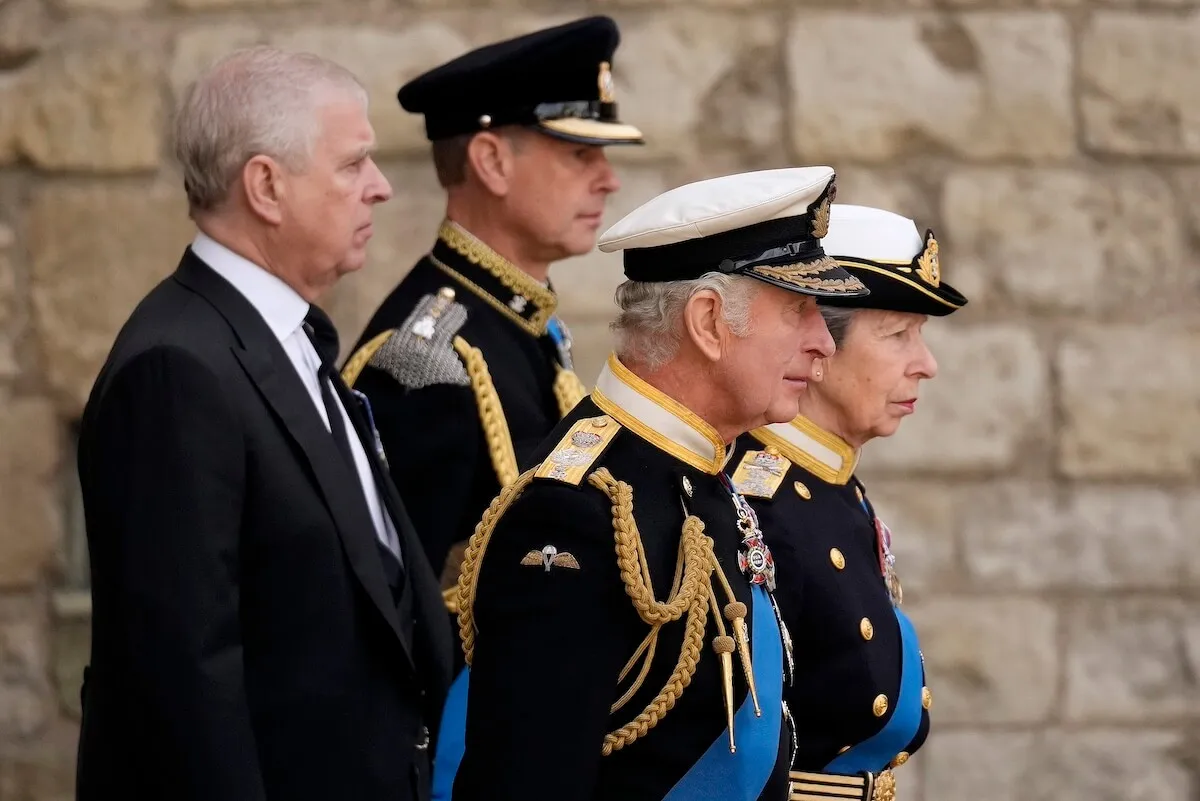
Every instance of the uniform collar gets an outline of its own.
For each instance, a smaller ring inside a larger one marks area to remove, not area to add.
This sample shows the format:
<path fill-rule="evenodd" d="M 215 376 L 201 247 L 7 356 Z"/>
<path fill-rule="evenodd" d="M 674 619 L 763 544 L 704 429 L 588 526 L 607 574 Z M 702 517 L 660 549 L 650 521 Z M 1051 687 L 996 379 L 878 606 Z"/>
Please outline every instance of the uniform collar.
<path fill-rule="evenodd" d="M 614 353 L 610 355 L 591 395 L 593 401 L 599 408 L 652 445 L 694 468 L 714 476 L 723 469 L 732 453 L 726 446 L 715 429 L 689 409 L 641 379 L 620 362 Z"/>
<path fill-rule="evenodd" d="M 556 309 L 557 299 L 551 288 L 537 281 L 452 220 L 444 220 L 439 228 L 437 241 L 430 255 L 433 264 L 526 331 L 540 337 L 546 333 L 548 322 Z"/>
<path fill-rule="evenodd" d="M 192 252 L 242 294 L 260 314 L 278 340 L 282 342 L 294 333 L 304 320 L 311 305 L 293 289 L 277 277 L 258 265 L 239 255 L 202 232 L 198 232 L 191 245 Z"/>
<path fill-rule="evenodd" d="M 837 435 L 822 428 L 801 414 L 788 423 L 773 424 L 753 430 L 751 435 L 763 444 L 777 448 L 782 456 L 805 469 L 827 483 L 838 485 L 846 485 L 853 474 L 858 462 L 859 452 Z"/>

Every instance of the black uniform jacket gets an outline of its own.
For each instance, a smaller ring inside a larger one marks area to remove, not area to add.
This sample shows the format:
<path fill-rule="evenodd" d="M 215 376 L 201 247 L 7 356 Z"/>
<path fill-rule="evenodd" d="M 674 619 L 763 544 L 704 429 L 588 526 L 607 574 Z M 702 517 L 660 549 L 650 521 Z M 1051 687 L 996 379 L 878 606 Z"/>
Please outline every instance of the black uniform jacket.
<path fill-rule="evenodd" d="M 901 674 L 900 630 L 886 578 L 888 550 L 881 538 L 876 516 L 854 472 L 859 454 L 846 442 L 803 417 L 758 429 L 740 438 L 732 466 L 734 483 L 756 510 L 779 572 L 776 599 L 795 646 L 795 677 L 784 693 L 798 732 L 797 770 L 818 771 L 847 747 L 857 745 L 885 727 L 894 711 Z M 901 765 L 925 740 L 929 723 L 928 711 L 922 711 L 919 732 L 892 761 Z M 888 764 L 872 765 L 871 771 L 883 770 Z"/>
<path fill-rule="evenodd" d="M 447 221 L 440 228 L 436 243 L 380 305 L 342 371 L 347 383 L 368 396 L 393 478 L 435 570 L 443 574 L 449 605 L 454 606 L 452 589 L 463 546 L 489 502 L 530 463 L 534 450 L 586 392 L 571 368 L 569 332 L 554 314 L 557 301 L 552 289 L 531 278 L 457 224 Z"/>
<path fill-rule="evenodd" d="M 698 649 L 686 658 L 695 666 L 685 680 L 669 681 L 680 662 L 687 615 L 682 609 L 659 630 L 648 672 L 630 699 L 612 711 L 641 674 L 643 661 L 634 657 L 653 629 L 638 610 L 629 586 L 650 583 L 655 601 L 668 601 L 681 569 L 681 541 L 706 535 L 736 600 L 754 611 L 750 580 L 738 567 L 741 538 L 732 492 L 718 477 L 727 461 L 725 445 L 703 420 L 644 382 L 611 357 L 593 392 L 560 424 L 535 457 L 538 464 L 496 500 L 464 560 L 461 586 L 466 649 L 472 652 L 465 755 L 455 783 L 455 801 L 661 800 L 725 730 L 726 711 L 720 662 L 713 649 L 717 618 L 730 600 L 716 572 L 700 574 L 705 591 L 712 586 L 718 610 L 698 619 Z M 786 799 L 791 739 L 781 715 L 771 733 L 763 799 Z M 746 697 L 747 685 L 735 654 L 730 702 L 737 709 Z M 686 512 L 703 523 L 703 531 L 684 535 Z M 617 553 L 623 543 L 630 561 L 620 568 Z M 630 494 L 615 493 L 615 481 L 627 486 Z M 658 698 L 665 686 L 682 692 Z M 650 726 L 627 725 L 640 718 Z"/>

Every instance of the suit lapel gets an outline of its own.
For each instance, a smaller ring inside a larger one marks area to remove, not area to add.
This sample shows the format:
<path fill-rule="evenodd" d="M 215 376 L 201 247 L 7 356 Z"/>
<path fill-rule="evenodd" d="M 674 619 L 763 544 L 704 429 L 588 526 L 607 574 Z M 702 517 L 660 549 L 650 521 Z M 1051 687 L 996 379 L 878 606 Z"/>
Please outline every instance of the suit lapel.
<path fill-rule="evenodd" d="M 218 309 L 236 332 L 242 348 L 233 348 L 234 355 L 307 460 L 326 505 L 329 510 L 354 573 L 399 639 L 410 662 L 412 658 L 410 646 L 402 632 L 394 599 L 389 591 L 375 543 L 374 530 L 357 478 L 346 470 L 332 437 L 324 427 L 306 389 L 279 342 L 253 306 L 232 286 L 204 264 L 189 248 L 175 278 L 204 297 Z"/>
<path fill-rule="evenodd" d="M 445 610 L 438 581 L 424 553 L 424 549 L 407 514 L 399 494 L 388 473 L 379 460 L 373 445 L 376 433 L 367 420 L 360 401 L 339 379 L 334 382 L 343 405 L 346 409 L 370 462 L 382 498 L 396 529 L 404 562 L 405 580 L 410 583 L 414 599 L 414 607 L 420 619 L 416 630 L 425 634 L 424 647 L 421 652 L 431 657 L 424 666 L 432 687 L 443 693 L 449 686 L 453 667 L 451 650 L 456 643 L 445 623 Z"/>

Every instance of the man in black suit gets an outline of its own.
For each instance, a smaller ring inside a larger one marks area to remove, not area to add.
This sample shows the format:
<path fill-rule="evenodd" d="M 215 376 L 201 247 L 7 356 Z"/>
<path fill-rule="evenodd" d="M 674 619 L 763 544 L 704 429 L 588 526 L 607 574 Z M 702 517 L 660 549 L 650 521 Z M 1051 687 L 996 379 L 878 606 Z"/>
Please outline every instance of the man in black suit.
<path fill-rule="evenodd" d="M 390 198 L 392 190 L 370 156 L 374 143 L 363 88 L 347 71 L 320 59 L 259 48 L 232 54 L 189 88 L 176 122 L 176 149 L 197 234 L 177 269 L 142 301 L 120 333 L 84 411 L 78 465 L 84 498 L 93 587 L 93 645 L 84 685 L 77 783 L 80 801 L 160 799 L 203 801 L 420 799 L 429 795 L 429 752 L 450 672 L 451 639 L 435 578 L 377 450 L 369 409 L 330 369 L 338 351 L 334 327 L 314 303 L 341 276 L 363 266 L 373 206 Z"/>

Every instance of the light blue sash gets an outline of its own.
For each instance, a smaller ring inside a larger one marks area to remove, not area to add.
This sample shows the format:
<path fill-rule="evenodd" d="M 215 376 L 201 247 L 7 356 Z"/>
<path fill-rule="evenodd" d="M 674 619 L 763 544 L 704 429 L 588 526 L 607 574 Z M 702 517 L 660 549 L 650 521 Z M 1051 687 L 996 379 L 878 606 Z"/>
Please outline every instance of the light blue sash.
<path fill-rule="evenodd" d="M 438 740 L 434 758 L 431 795 L 432 801 L 450 801 L 455 777 L 465 750 L 465 733 L 469 679 L 469 669 L 464 667 L 450 688 L 444 704 Z"/>
<path fill-rule="evenodd" d="M 752 659 L 755 680 L 762 716 L 757 718 L 749 692 L 734 717 L 735 753 L 730 753 L 728 729 L 724 729 L 695 765 L 683 776 L 667 795 L 663 801 L 756 801 L 766 786 L 778 757 L 782 719 L 783 655 L 780 631 L 769 596 L 764 588 L 754 585 L 751 636 Z"/>
<path fill-rule="evenodd" d="M 850 775 L 865 771 L 875 773 L 886 767 L 896 755 L 907 747 L 918 732 L 922 721 L 922 703 L 923 673 L 918 638 L 913 624 L 899 608 L 893 606 L 900 628 L 902 653 L 901 680 L 899 693 L 892 716 L 880 731 L 837 757 L 823 768 L 823 772 Z"/>

